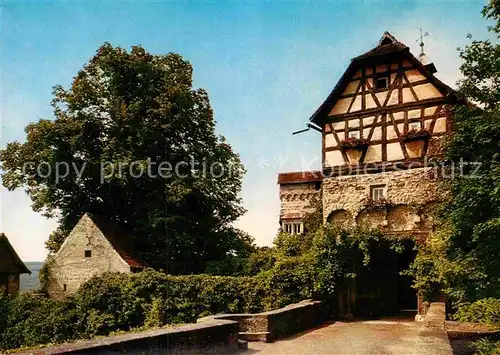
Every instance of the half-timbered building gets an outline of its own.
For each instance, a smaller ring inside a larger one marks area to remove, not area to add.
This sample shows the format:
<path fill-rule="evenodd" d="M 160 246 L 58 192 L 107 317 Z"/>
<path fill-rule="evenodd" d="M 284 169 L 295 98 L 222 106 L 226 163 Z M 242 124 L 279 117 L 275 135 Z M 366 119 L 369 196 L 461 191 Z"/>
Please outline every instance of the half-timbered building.
<path fill-rule="evenodd" d="M 440 157 L 442 138 L 452 130 L 452 121 L 448 108 L 456 101 L 454 91 L 435 76 L 436 68 L 422 51 L 418 58 L 411 53 L 408 47 L 386 31 L 376 47 L 365 53 L 352 59 L 347 69 L 326 99 L 312 115 L 309 125 L 322 133 L 322 171 L 318 180 L 318 172 L 300 172 L 279 174 L 278 181 L 280 188 L 281 207 L 280 222 L 282 230 L 290 231 L 289 223 L 300 224 L 304 215 L 308 212 L 308 194 L 302 191 L 307 184 L 315 184 L 322 196 L 324 222 L 330 222 L 378 228 L 389 234 L 425 239 L 431 227 L 434 207 L 443 197 L 446 192 L 439 188 L 435 166 Z M 305 203 L 291 204 L 296 199 Z M 304 230 L 291 228 L 291 232 Z"/>

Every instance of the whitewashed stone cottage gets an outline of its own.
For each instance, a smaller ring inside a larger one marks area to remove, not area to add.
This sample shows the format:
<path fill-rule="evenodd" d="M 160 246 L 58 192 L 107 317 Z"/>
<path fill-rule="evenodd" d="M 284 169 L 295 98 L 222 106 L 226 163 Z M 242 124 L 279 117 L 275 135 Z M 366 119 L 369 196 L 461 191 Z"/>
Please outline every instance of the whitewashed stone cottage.
<path fill-rule="evenodd" d="M 80 286 L 93 276 L 108 272 L 115 272 L 130 273 L 140 271 L 148 266 L 135 255 L 133 247 L 123 229 L 114 221 L 91 215 L 86 213 L 75 226 L 58 251 L 48 262 L 48 280 L 47 291 L 52 298 L 61 299 L 73 294 L 77 291 Z"/>

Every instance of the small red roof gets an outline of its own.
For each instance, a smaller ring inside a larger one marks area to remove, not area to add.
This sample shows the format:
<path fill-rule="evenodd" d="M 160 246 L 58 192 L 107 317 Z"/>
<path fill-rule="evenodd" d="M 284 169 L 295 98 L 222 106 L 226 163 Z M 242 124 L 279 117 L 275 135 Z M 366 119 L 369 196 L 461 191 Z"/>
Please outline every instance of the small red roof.
<path fill-rule="evenodd" d="M 294 183 L 317 182 L 321 182 L 323 178 L 323 175 L 321 171 L 301 171 L 303 172 L 298 172 L 280 173 L 278 176 L 278 184 L 290 184 Z"/>
<path fill-rule="evenodd" d="M 121 257 L 129 266 L 137 268 L 146 268 L 149 266 L 145 262 L 138 257 L 128 235 L 122 227 L 115 221 L 107 218 L 99 217 L 89 213 L 87 214 L 101 231 L 104 236 L 111 244 Z"/>

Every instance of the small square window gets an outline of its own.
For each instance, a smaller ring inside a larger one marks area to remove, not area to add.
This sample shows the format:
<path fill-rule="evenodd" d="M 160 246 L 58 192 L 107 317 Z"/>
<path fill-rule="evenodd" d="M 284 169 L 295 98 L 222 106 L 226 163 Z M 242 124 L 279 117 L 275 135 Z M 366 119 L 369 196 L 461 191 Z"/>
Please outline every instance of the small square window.
<path fill-rule="evenodd" d="M 382 89 L 387 89 L 388 87 L 388 77 L 380 77 L 375 80 L 375 87 L 377 90 Z"/>
<path fill-rule="evenodd" d="M 371 197 L 373 201 L 379 201 L 385 199 L 385 185 L 381 185 L 379 186 L 375 186 L 371 187 Z"/>
<path fill-rule="evenodd" d="M 420 130 L 421 128 L 421 123 L 419 122 L 410 122 L 409 125 L 409 130 Z"/>
<path fill-rule="evenodd" d="M 85 256 L 86 258 L 90 258 L 92 255 L 92 254 L 91 250 L 85 250 Z"/>
<path fill-rule="evenodd" d="M 354 138 L 359 139 L 360 137 L 360 132 L 358 131 L 350 131 L 348 134 L 349 138 Z"/>

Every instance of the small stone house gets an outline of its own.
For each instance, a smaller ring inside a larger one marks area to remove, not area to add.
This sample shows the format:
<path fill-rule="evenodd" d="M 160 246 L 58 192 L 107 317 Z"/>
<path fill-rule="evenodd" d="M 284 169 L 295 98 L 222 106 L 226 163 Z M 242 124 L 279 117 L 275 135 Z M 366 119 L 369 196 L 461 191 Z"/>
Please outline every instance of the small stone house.
<path fill-rule="evenodd" d="M 449 107 L 458 103 L 455 92 L 435 76 L 437 69 L 422 50 L 418 57 L 412 54 L 407 46 L 386 31 L 377 45 L 367 52 L 352 59 L 347 69 L 326 99 L 311 116 L 308 126 L 319 133 L 318 141 L 321 145 L 322 169 L 317 171 L 288 172 L 279 174 L 278 181 L 280 189 L 281 211 L 279 221 L 281 230 L 291 233 L 304 233 L 303 219 L 311 208 L 310 202 L 316 195 L 321 197 L 323 211 L 323 221 L 346 225 L 355 225 L 381 229 L 385 233 L 412 243 L 425 240 L 432 228 L 433 213 L 437 205 L 448 193 L 440 188 L 438 172 L 443 138 L 454 129 Z M 415 309 L 421 305 L 411 287 L 411 280 L 406 279 L 400 287 L 400 304 L 402 308 Z M 414 259 L 414 255 L 408 255 L 401 262 L 402 268 Z"/>
<path fill-rule="evenodd" d="M 114 221 L 86 213 L 81 218 L 66 239 L 56 254 L 47 262 L 48 274 L 47 291 L 52 298 L 61 299 L 73 294 L 77 291 L 80 286 L 92 277 L 107 272 L 114 272 L 131 273 L 140 271 L 148 266 L 137 257 L 126 231 Z"/>
<path fill-rule="evenodd" d="M 31 273 L 30 271 L 21 260 L 4 233 L 0 233 L 0 289 L 4 289 L 10 295 L 16 295 L 19 293 L 20 283 L 20 274 Z"/>

